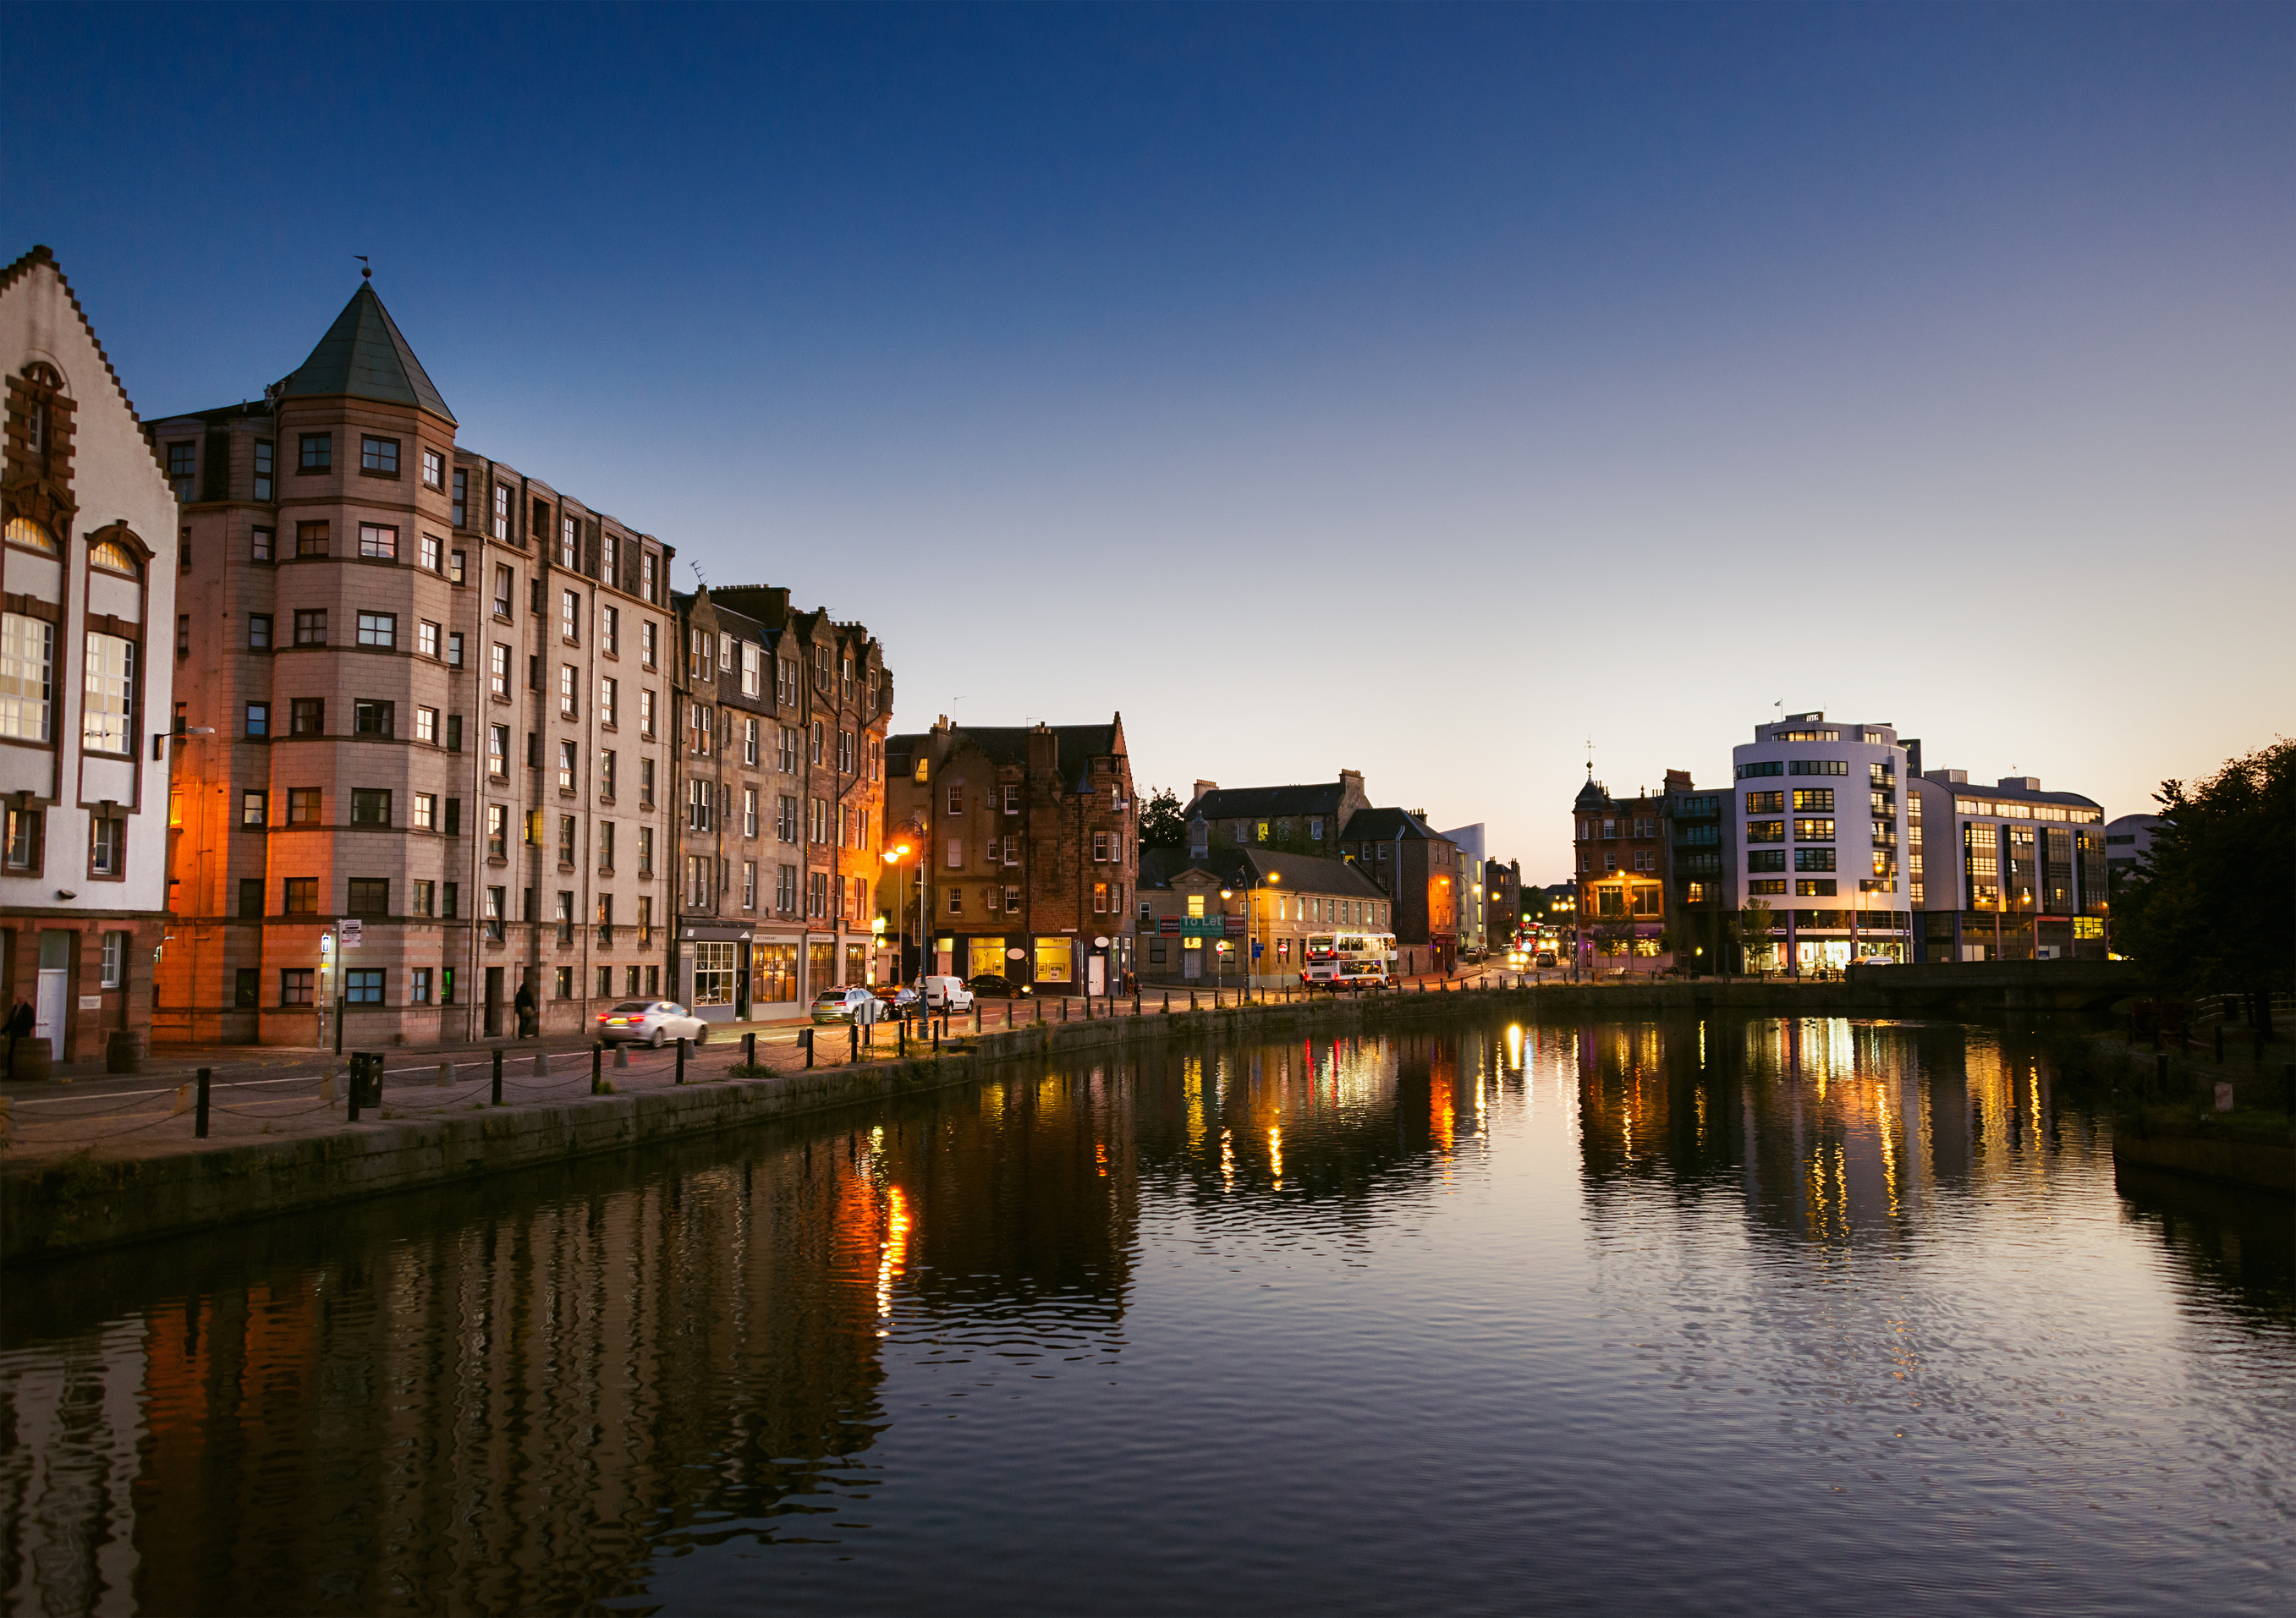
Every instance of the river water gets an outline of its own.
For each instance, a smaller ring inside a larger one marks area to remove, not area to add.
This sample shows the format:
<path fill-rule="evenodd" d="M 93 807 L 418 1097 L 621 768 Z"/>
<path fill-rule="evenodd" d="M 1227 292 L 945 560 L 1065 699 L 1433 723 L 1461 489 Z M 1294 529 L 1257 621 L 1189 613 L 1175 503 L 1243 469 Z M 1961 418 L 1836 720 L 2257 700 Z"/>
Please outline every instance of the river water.
<path fill-rule="evenodd" d="M 1544 1026 L 1468 1018 L 1432 1032 L 1155 1052 L 1139 1061 L 1040 1072 L 629 1157 L 201 1237 L 8 1276 L 0 1328 L 0 1584 L 9 1613 L 978 1611 L 2284 1613 L 2296 1605 L 2296 1241 L 2290 1204 L 2164 1179 L 2117 1181 L 2103 1124 L 2059 1095 L 2032 1037 L 1964 1026 L 1773 1019 Z"/>

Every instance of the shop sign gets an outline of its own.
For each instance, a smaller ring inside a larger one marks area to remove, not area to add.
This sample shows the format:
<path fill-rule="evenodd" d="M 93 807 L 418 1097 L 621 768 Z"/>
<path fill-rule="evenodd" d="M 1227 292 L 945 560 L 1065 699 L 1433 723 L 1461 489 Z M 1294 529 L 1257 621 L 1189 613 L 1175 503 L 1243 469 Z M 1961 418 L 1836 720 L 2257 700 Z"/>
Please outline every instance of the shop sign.
<path fill-rule="evenodd" d="M 1213 916 L 1178 918 L 1178 930 L 1184 936 L 1218 937 L 1225 936 L 1226 925 L 1231 919 L 1236 922 L 1240 932 L 1241 918 L 1226 918 Z"/>

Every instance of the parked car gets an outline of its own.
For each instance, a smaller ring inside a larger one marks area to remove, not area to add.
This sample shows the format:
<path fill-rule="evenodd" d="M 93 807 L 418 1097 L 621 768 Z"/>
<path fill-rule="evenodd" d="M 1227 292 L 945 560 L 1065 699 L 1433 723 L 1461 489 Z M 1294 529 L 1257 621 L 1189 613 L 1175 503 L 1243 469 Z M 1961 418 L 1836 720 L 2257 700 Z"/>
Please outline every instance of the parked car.
<path fill-rule="evenodd" d="M 877 986 L 874 992 L 882 1004 L 898 1013 L 914 1006 L 918 999 L 917 991 L 912 986 L 902 984 L 888 984 Z"/>
<path fill-rule="evenodd" d="M 934 1011 L 948 1010 L 960 1011 L 970 1009 L 974 1004 L 975 995 L 964 982 L 953 976 L 928 976 L 921 980 L 920 987 L 928 1009 Z"/>
<path fill-rule="evenodd" d="M 1012 998 L 1029 994 L 1032 992 L 1029 985 L 1017 983 L 1001 975 L 994 973 L 982 973 L 972 977 L 964 985 L 974 996 Z"/>
<path fill-rule="evenodd" d="M 1553 952 L 1542 951 L 1536 955 L 1534 965 L 1541 968 L 1551 968 L 1556 967 L 1558 963 L 1556 955 Z"/>
<path fill-rule="evenodd" d="M 824 989 L 817 996 L 811 1008 L 811 1020 L 816 1024 L 828 1024 L 860 1022 L 865 1024 L 878 1021 L 882 1011 L 882 1003 L 873 991 L 861 985 Z"/>
<path fill-rule="evenodd" d="M 619 1003 L 596 1017 L 596 1035 L 600 1042 L 608 1044 L 641 1043 L 658 1049 L 671 1041 L 682 1038 L 693 1040 L 697 1045 L 707 1042 L 709 1025 L 676 1003 L 658 1001 L 632 1001 Z"/>

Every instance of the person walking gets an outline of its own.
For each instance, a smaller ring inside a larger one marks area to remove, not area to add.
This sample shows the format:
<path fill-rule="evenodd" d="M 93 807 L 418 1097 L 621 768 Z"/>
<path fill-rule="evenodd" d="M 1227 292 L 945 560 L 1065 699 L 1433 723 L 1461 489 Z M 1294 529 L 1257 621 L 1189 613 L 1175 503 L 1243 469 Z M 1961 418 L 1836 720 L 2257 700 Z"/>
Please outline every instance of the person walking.
<path fill-rule="evenodd" d="M 521 1039 L 535 1037 L 537 1031 L 537 1003 L 530 982 L 522 981 L 513 1003 L 518 1023 L 518 1037 Z"/>
<path fill-rule="evenodd" d="M 19 1042 L 31 1034 L 36 1024 L 35 1011 L 29 1002 L 20 995 L 4 1025 L 8 1039 L 6 1075 L 8 1078 L 13 1079 L 16 1053 Z"/>

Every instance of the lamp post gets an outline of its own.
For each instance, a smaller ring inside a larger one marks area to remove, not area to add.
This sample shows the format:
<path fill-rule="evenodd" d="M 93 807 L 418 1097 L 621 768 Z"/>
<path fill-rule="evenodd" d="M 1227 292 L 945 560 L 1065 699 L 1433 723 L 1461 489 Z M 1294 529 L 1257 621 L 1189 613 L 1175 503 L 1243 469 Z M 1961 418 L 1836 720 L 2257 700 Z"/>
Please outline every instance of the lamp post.
<path fill-rule="evenodd" d="M 901 878 L 900 862 L 912 852 L 911 845 L 902 842 L 882 854 L 884 862 L 894 868 L 897 894 L 897 946 L 901 957 L 898 975 L 903 980 L 906 978 L 906 886 Z"/>
<path fill-rule="evenodd" d="M 1233 890 L 1224 886 L 1219 891 L 1223 903 L 1223 928 L 1221 937 L 1216 942 L 1215 952 L 1216 980 L 1216 995 L 1224 986 L 1224 958 L 1226 948 L 1225 931 L 1226 903 L 1234 896 Z"/>
<path fill-rule="evenodd" d="M 1281 883 L 1280 872 L 1271 872 L 1264 878 L 1256 879 L 1246 891 L 1247 911 L 1246 950 L 1244 966 L 1246 987 L 1250 988 L 1255 963 L 1253 950 L 1258 942 L 1253 930 L 1255 896 L 1262 888 Z M 1272 927 L 1268 933 L 1272 942 Z"/>

